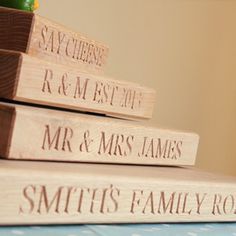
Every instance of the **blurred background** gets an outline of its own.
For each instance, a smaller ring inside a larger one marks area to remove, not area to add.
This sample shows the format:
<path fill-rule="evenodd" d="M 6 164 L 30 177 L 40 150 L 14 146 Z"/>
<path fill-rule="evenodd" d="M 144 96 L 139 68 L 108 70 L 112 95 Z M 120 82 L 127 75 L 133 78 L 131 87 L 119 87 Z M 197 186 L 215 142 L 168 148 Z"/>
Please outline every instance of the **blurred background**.
<path fill-rule="evenodd" d="M 119 79 L 135 82 L 157 89 L 157 102 L 151 123 L 160 126 L 196 132 L 200 135 L 200 143 L 197 161 L 197 167 L 217 172 L 236 175 L 236 26 L 236 0 L 230 0 L 59 0 L 40 0 L 41 6 L 37 13 L 45 16 L 97 40 L 104 42 L 110 47 L 110 54 L 106 70 L 106 74 Z"/>

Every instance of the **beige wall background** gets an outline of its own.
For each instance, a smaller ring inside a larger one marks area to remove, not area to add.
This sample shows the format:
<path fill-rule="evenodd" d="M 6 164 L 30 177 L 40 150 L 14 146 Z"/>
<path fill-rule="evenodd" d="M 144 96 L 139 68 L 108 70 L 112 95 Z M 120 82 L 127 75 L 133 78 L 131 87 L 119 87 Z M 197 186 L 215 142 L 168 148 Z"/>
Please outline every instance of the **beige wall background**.
<path fill-rule="evenodd" d="M 236 26 L 236 1 L 226 0 L 59 0 L 40 0 L 41 6 L 38 13 L 72 28 L 93 38 L 107 43 L 110 47 L 110 55 L 106 73 L 118 79 L 127 80 L 143 84 L 155 88 L 157 92 L 157 101 L 152 122 L 160 126 L 197 132 L 200 136 L 200 143 L 197 162 L 198 167 L 223 173 L 236 175 Z"/>

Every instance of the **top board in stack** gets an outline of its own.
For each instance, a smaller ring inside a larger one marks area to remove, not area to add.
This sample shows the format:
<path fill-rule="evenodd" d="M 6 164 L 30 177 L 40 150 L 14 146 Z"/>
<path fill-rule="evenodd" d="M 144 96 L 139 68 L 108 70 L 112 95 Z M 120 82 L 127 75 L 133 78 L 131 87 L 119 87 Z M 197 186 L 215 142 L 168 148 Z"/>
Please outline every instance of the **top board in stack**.
<path fill-rule="evenodd" d="M 102 43 L 98 42 L 64 27 L 45 18 L 33 13 L 12 9 L 0 7 L 0 48 L 2 49 L 18 51 L 46 60 L 67 65 L 74 65 L 83 70 L 95 73 L 99 73 L 103 72 L 108 55 L 109 50 L 107 46 Z"/>

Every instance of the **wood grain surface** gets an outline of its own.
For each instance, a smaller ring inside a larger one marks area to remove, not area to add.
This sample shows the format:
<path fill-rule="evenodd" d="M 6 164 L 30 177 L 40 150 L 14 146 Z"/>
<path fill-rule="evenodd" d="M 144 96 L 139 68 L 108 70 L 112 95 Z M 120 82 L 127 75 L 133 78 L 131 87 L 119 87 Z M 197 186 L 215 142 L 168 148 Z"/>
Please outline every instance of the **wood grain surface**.
<path fill-rule="evenodd" d="M 64 224 L 87 223 L 113 223 L 188 222 L 209 222 L 236 221 L 236 179 L 217 175 L 193 169 L 178 168 L 112 165 L 54 163 L 14 161 L 0 160 L 0 167 L 0 221 L 0 225 L 25 224 Z"/>
<path fill-rule="evenodd" d="M 107 46 L 101 43 L 91 39 L 79 33 L 73 31 L 59 24 L 33 13 L 12 9 L 0 7 L 0 49 L 20 51 L 39 58 L 57 63 L 61 63 L 67 65 L 72 65 L 85 71 L 96 73 L 102 73 L 104 69 L 107 59 L 109 50 Z"/>
<path fill-rule="evenodd" d="M 155 100 L 155 91 L 137 84 L 116 80 L 102 76 L 95 75 L 82 72 L 74 67 L 65 66 L 41 60 L 19 52 L 0 50 L 0 97 L 20 101 L 38 104 L 42 104 L 76 110 L 86 111 L 103 114 L 110 116 L 123 117 L 129 119 L 151 119 Z"/>
<path fill-rule="evenodd" d="M 0 132 L 1 136 L 0 143 L 0 154 L 3 158 L 14 159 L 43 160 L 71 162 L 87 162 L 108 163 L 131 164 L 154 165 L 193 165 L 195 161 L 197 152 L 199 138 L 197 134 L 140 125 L 135 122 L 124 121 L 112 118 L 99 117 L 71 112 L 59 111 L 4 103 L 0 103 L 0 121 L 6 121 L 7 124 L 1 122 Z M 6 143 L 8 148 L 6 153 L 5 147 Z M 9 119 L 9 117 L 14 117 L 14 119 Z"/>
<path fill-rule="evenodd" d="M 0 49 L 12 50 L 24 52 L 27 52 L 28 48 L 28 43 L 30 39 L 31 31 L 32 27 L 34 23 L 34 14 L 29 12 L 16 10 L 2 7 L 0 7 Z"/>
<path fill-rule="evenodd" d="M 12 136 L 14 128 L 15 120 L 15 108 L 12 106 L 2 106 L 0 105 L 1 106 L 0 113 L 0 135 L 1 135 L 0 142 L 0 155 L 3 156 L 9 156 L 9 154 L 11 147 Z"/>

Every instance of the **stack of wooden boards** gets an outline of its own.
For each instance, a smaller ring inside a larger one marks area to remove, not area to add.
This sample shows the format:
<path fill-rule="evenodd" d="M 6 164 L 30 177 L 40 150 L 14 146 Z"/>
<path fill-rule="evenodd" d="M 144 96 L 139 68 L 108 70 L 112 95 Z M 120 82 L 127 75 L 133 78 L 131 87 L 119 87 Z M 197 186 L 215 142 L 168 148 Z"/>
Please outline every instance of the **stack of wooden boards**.
<path fill-rule="evenodd" d="M 192 133 L 149 127 L 139 124 L 137 120 L 151 118 L 155 99 L 155 91 L 137 84 L 106 78 L 102 74 L 108 55 L 108 48 L 104 45 L 72 31 L 35 14 L 0 7 L 0 96 L 2 100 L 0 104 L 0 156 L 6 160 L 0 160 L 0 224 L 57 224 L 80 223 L 113 223 L 215 221 L 234 221 L 236 217 L 236 188 L 235 179 L 215 175 L 179 166 L 194 165 L 198 146 L 198 135 Z M 177 167 L 160 167 L 160 165 L 171 166 Z M 85 114 L 86 111 L 95 114 Z"/>

